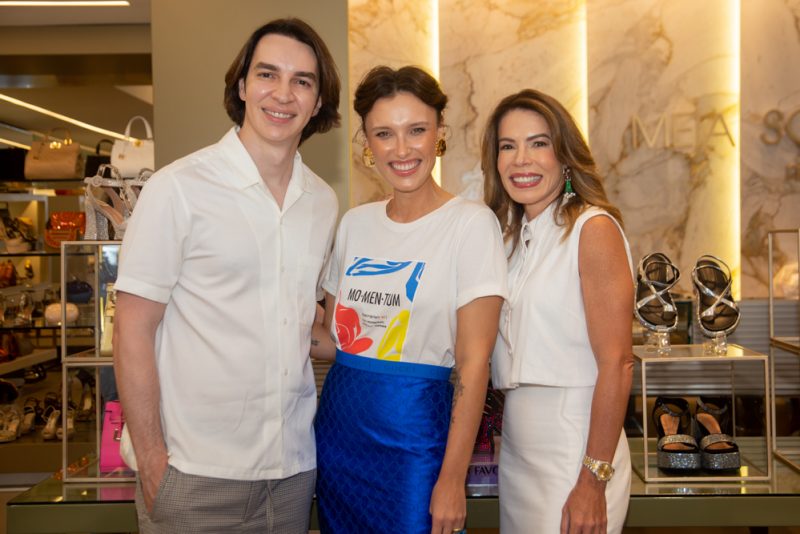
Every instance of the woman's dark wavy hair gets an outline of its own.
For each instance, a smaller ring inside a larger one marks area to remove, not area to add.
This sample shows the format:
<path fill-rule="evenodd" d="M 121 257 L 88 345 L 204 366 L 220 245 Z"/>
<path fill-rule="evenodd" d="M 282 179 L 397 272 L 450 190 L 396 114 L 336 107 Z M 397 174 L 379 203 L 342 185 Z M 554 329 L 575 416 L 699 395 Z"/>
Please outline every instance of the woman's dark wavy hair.
<path fill-rule="evenodd" d="M 525 89 L 500 101 L 489 118 L 483 135 L 481 151 L 481 165 L 484 176 L 484 201 L 495 213 L 500 223 L 505 239 L 512 241 L 512 253 L 518 244 L 525 206 L 513 201 L 504 188 L 497 167 L 499 149 L 498 142 L 498 131 L 501 120 L 510 111 L 518 109 L 532 111 L 542 116 L 549 127 L 556 159 L 563 165 L 570 167 L 572 174 L 572 185 L 576 195 L 566 202 L 561 194 L 556 201 L 557 205 L 554 215 L 557 224 L 565 227 L 562 240 L 569 236 L 579 215 L 590 206 L 596 206 L 605 210 L 622 225 L 622 214 L 608 199 L 590 149 L 575 121 L 563 105 L 554 98 L 537 90 Z"/>
<path fill-rule="evenodd" d="M 444 93 L 435 78 L 421 68 L 414 66 L 404 66 L 397 70 L 381 65 L 373 68 L 362 78 L 356 90 L 354 100 L 354 109 L 361 118 L 363 131 L 365 118 L 379 99 L 392 96 L 400 92 L 406 92 L 413 95 L 437 112 L 437 124 L 441 126 L 443 119 L 443 113 L 449 99 Z"/>
<path fill-rule="evenodd" d="M 239 81 L 245 79 L 250 68 L 254 51 L 261 39 L 267 35 L 274 34 L 287 36 L 307 45 L 312 49 L 317 61 L 319 80 L 319 96 L 321 100 L 321 106 L 317 114 L 312 117 L 301 133 L 300 144 L 315 133 L 322 133 L 339 126 L 341 117 L 338 110 L 340 93 L 340 80 L 334 60 L 323 40 L 311 26 L 298 18 L 285 18 L 271 21 L 253 32 L 230 66 L 225 77 L 224 105 L 229 117 L 240 127 L 243 123 L 245 112 L 245 104 L 239 96 Z"/>

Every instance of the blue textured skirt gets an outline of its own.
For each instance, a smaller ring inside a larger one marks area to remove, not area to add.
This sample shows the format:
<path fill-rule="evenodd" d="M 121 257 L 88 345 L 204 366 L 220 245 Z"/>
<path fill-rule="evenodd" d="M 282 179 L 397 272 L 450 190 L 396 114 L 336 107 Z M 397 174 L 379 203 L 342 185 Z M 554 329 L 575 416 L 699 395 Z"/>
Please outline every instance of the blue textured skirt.
<path fill-rule="evenodd" d="M 317 449 L 317 481 L 316 492 L 321 534 L 394 533 L 429 534 L 431 529 L 430 498 L 442 464 L 450 422 L 453 389 L 449 381 L 450 369 L 437 366 L 377 360 L 337 351 L 337 360 L 326 377 L 315 422 Z"/>

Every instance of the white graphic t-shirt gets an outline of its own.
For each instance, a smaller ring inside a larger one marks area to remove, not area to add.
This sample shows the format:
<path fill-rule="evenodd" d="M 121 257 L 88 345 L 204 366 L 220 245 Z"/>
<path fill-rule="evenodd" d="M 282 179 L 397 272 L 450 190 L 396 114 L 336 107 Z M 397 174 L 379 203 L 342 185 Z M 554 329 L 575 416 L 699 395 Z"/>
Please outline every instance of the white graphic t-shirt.
<path fill-rule="evenodd" d="M 337 298 L 332 330 L 338 348 L 345 352 L 371 358 L 453 367 L 457 309 L 477 298 L 490 295 L 507 296 L 506 263 L 499 226 L 493 213 L 485 206 L 456 197 L 438 209 L 411 223 L 397 223 L 386 217 L 386 201 L 367 204 L 351 210 L 342 218 L 328 272 L 322 287 Z"/>

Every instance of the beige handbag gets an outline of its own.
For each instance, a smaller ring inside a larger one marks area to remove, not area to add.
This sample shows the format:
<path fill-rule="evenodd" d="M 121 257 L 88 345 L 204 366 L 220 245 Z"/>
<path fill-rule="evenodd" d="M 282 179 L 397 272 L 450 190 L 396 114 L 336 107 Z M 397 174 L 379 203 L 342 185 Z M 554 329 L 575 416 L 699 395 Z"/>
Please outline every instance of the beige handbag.
<path fill-rule="evenodd" d="M 72 140 L 70 131 L 65 128 L 55 128 L 50 130 L 43 140 L 32 142 L 31 147 L 25 158 L 24 175 L 27 180 L 54 180 L 83 179 L 85 161 L 80 151 L 80 145 Z M 63 131 L 67 134 L 63 138 L 59 138 L 52 134 L 59 130 Z"/>

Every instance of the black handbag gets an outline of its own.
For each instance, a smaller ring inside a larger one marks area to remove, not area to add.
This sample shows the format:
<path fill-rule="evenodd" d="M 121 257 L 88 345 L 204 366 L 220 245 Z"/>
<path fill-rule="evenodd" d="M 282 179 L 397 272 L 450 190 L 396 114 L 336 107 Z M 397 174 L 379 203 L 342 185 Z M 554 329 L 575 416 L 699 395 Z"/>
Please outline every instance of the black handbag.
<path fill-rule="evenodd" d="M 96 175 L 100 165 L 106 164 L 110 164 L 110 152 L 113 142 L 109 139 L 104 138 L 97 142 L 95 149 L 95 154 L 91 154 L 87 156 L 85 172 L 86 176 L 92 176 Z M 106 142 L 109 145 L 107 154 L 101 156 L 101 145 Z"/>

